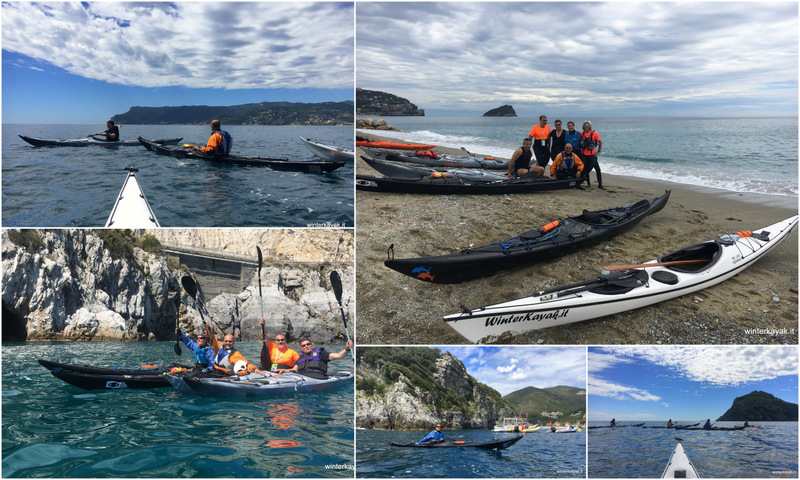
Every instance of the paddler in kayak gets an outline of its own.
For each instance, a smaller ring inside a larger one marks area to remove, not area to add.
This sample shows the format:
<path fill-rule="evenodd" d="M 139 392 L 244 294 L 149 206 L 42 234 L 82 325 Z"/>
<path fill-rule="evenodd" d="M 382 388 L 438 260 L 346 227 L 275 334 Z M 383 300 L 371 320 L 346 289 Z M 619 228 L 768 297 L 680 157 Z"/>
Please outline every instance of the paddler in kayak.
<path fill-rule="evenodd" d="M 667 423 L 667 428 L 672 428 L 674 426 L 672 421 L 670 418 Z"/>
<path fill-rule="evenodd" d="M 291 371 L 299 373 L 313 378 L 322 379 L 327 378 L 327 364 L 332 360 L 344 358 L 351 349 L 353 345 L 352 339 L 348 341 L 344 349 L 338 353 L 334 353 L 326 352 L 324 348 L 315 348 L 309 339 L 305 338 L 300 341 L 301 352 L 297 361 Z"/>
<path fill-rule="evenodd" d="M 197 335 L 197 342 L 190 339 L 178 326 L 175 331 L 180 334 L 181 339 L 188 349 L 194 353 L 195 369 L 207 372 L 212 372 L 214 369 L 214 365 L 215 355 L 214 350 L 208 343 L 208 338 L 205 334 L 201 333 Z"/>
<path fill-rule="evenodd" d="M 219 120 L 215 119 L 211 123 L 211 127 L 212 133 L 205 147 L 192 146 L 193 149 L 204 153 L 202 154 L 220 156 L 227 155 L 230 153 L 232 145 L 232 138 L 228 132 L 221 130 L 221 124 Z"/>
<path fill-rule="evenodd" d="M 212 342 L 213 347 L 216 354 L 214 360 L 214 370 L 228 375 L 241 374 L 245 374 L 252 372 L 264 374 L 264 372 L 249 362 L 240 352 L 235 349 L 235 342 L 232 334 L 225 335 L 224 341 L 220 343 L 216 338 L 212 330 L 208 327 L 207 332 Z M 239 362 L 243 362 L 245 371 L 241 373 L 234 368 Z"/>
<path fill-rule="evenodd" d="M 551 178 L 561 179 L 574 178 L 580 178 L 584 168 L 584 164 L 577 155 L 573 153 L 572 146 L 570 143 L 565 144 L 563 152 L 557 155 L 550 169 L 550 174 Z"/>
<path fill-rule="evenodd" d="M 536 173 L 536 177 L 539 178 L 543 176 L 545 169 L 534 162 L 531 165 L 531 161 L 533 153 L 531 149 L 532 143 L 532 139 L 529 137 L 523 140 L 523 144 L 513 154 L 509 162 L 509 169 L 507 174 L 509 179 L 522 176 L 530 172 Z"/>
<path fill-rule="evenodd" d="M 261 367 L 274 372 L 283 373 L 292 369 L 299 358 L 299 354 L 288 346 L 285 334 L 276 334 L 274 342 L 268 338 L 264 340 L 261 351 Z M 265 319 L 261 318 L 260 323 L 263 329 L 265 323 Z"/>
<path fill-rule="evenodd" d="M 711 429 L 711 424 L 710 419 L 707 419 L 707 420 L 703 426 L 702 428 L 705 429 Z"/>
<path fill-rule="evenodd" d="M 111 142 L 120 141 L 120 136 L 118 127 L 114 123 L 114 121 L 110 120 L 107 123 L 107 130 L 100 132 L 92 134 L 92 136 L 102 135 L 105 136 L 105 140 Z"/>
<path fill-rule="evenodd" d="M 437 424 L 434 430 L 425 437 L 418 442 L 418 444 L 429 442 L 441 442 L 445 440 L 445 436 L 441 429 L 442 429 L 441 424 Z"/>
<path fill-rule="evenodd" d="M 614 427 L 616 426 L 616 423 L 615 418 L 611 418 L 613 419 L 611 420 L 609 426 Z"/>

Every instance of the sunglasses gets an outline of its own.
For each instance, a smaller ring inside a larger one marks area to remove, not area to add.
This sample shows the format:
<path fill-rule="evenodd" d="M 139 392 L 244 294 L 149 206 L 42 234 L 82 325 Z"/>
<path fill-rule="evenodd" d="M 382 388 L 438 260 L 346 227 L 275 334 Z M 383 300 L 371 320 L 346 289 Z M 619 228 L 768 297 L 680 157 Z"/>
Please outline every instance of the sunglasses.
<path fill-rule="evenodd" d="M 285 343 L 286 341 L 286 339 L 276 339 L 275 342 L 281 343 Z"/>
<path fill-rule="evenodd" d="M 302 347 L 307 347 L 313 345 L 310 343 L 305 343 L 300 345 Z"/>

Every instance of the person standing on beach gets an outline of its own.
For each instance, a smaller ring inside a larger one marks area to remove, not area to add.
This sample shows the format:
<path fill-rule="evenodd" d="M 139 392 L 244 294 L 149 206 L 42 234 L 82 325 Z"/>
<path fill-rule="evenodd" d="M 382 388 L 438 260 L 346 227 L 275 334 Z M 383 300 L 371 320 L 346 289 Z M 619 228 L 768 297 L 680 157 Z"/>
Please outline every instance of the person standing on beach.
<path fill-rule="evenodd" d="M 550 144 L 550 160 L 554 161 L 557 155 L 564 151 L 564 147 L 566 143 L 566 131 L 562 129 L 562 121 L 557 119 L 554 123 L 555 129 L 551 131 L 549 136 Z"/>
<path fill-rule="evenodd" d="M 565 142 L 572 144 L 573 148 L 573 153 L 579 155 L 580 151 L 579 147 L 581 132 L 575 130 L 575 123 L 571 121 L 567 123 L 567 131 L 565 135 Z"/>
<path fill-rule="evenodd" d="M 581 133 L 579 146 L 580 150 L 580 156 L 583 161 L 585 167 L 583 171 L 583 176 L 586 182 L 588 188 L 590 185 L 589 173 L 595 168 L 598 185 L 598 188 L 603 189 L 601 172 L 597 156 L 601 151 L 603 143 L 596 131 L 592 130 L 591 122 L 588 120 L 583 123 L 583 130 Z"/>
<path fill-rule="evenodd" d="M 539 118 L 539 123 L 532 128 L 529 135 L 533 140 L 533 149 L 538 165 L 544 169 L 550 161 L 550 128 L 547 124 L 548 121 L 546 115 L 541 115 Z"/>
<path fill-rule="evenodd" d="M 512 180 L 515 176 L 520 177 L 530 172 L 535 172 L 538 179 L 543 176 L 545 169 L 542 167 L 535 164 L 531 166 L 532 153 L 531 148 L 532 142 L 531 138 L 525 138 L 523 141 L 523 145 L 516 150 L 509 161 L 508 178 Z"/>

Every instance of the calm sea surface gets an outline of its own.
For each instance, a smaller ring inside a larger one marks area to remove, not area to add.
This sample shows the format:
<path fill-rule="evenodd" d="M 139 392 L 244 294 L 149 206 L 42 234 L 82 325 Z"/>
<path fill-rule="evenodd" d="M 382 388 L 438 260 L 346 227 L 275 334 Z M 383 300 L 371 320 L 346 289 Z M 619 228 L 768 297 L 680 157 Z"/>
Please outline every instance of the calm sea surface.
<path fill-rule="evenodd" d="M 502 451 L 487 451 L 470 448 L 423 449 L 392 447 L 389 442 L 407 443 L 417 442 L 429 432 L 416 432 L 356 430 L 356 477 L 361 478 L 521 478 L 585 478 L 586 452 L 586 431 L 569 434 L 555 434 L 542 431 L 526 434 L 522 440 Z M 451 431 L 444 429 L 445 437 L 467 441 L 487 441 L 497 438 L 513 437 L 513 434 L 477 430 Z"/>
<path fill-rule="evenodd" d="M 124 166 L 139 168 L 138 179 L 162 227 L 303 227 L 320 223 L 351 228 L 354 224 L 354 168 L 352 163 L 326 174 L 272 170 L 267 167 L 247 167 L 223 165 L 199 160 L 181 160 L 155 154 L 141 147 L 31 147 L 17 135 L 62 139 L 79 138 L 104 129 L 103 125 L 6 125 L 2 129 L 2 223 L 4 227 L 96 227 L 104 225 L 126 176 Z M 300 140 L 301 136 L 332 145 L 353 148 L 353 127 L 231 126 L 226 128 L 233 136 L 233 154 L 307 160 L 319 160 Z M 208 126 L 161 126 L 123 125 L 120 129 L 123 140 L 134 140 L 139 136 L 150 139 L 183 137 L 183 143 L 205 145 L 211 132 Z"/>
<path fill-rule="evenodd" d="M 592 125 L 604 142 L 599 161 L 602 171 L 614 174 L 671 181 L 684 184 L 718 188 L 724 190 L 796 197 L 798 193 L 798 118 L 591 118 Z M 472 152 L 509 158 L 539 118 L 529 117 L 505 118 L 480 117 L 383 117 L 402 132 L 385 132 L 385 135 L 407 141 L 458 148 L 463 147 Z M 565 129 L 568 121 L 573 121 L 579 131 L 585 119 L 547 115 L 551 129 L 556 119 L 561 119 Z"/>
<path fill-rule="evenodd" d="M 662 473 L 677 442 L 681 441 L 685 451 L 701 478 L 798 478 L 798 422 L 750 422 L 762 426 L 738 431 L 686 431 L 668 429 L 622 428 L 589 429 L 589 462 L 588 473 L 591 478 L 615 477 L 632 478 L 659 478 Z M 734 426 L 737 422 L 715 422 L 720 426 Z M 692 421 L 678 421 L 684 424 L 691 424 L 700 420 L 696 419 Z M 588 422 L 592 425 L 608 424 L 597 422 Z"/>
<path fill-rule="evenodd" d="M 174 342 L 148 342 L 134 343 L 100 342 L 4 343 L 2 350 L 2 477 L 114 477 L 153 477 L 168 478 L 191 477 L 337 477 L 352 478 L 354 441 L 352 384 L 328 392 L 238 399 L 185 396 L 172 388 L 86 391 L 63 382 L 53 376 L 35 361 L 39 358 L 78 364 L 90 363 L 100 366 L 130 366 L 178 361 L 192 362 L 186 347 L 181 358 L 173 353 Z M 259 358 L 260 343 L 244 342 L 236 345 L 251 361 Z M 331 363 L 331 370 L 353 370 L 353 359 L 349 357 Z"/>

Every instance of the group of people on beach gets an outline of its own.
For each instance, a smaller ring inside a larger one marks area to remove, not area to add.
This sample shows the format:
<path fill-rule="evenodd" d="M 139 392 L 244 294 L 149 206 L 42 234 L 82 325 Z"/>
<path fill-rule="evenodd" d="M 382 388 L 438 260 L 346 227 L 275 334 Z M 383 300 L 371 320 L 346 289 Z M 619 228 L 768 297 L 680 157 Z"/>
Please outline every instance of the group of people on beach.
<path fill-rule="evenodd" d="M 301 353 L 288 347 L 286 335 L 278 333 L 273 341 L 265 336 L 261 352 L 261 369 L 247 360 L 236 348 L 233 334 L 225 335 L 223 342 L 219 342 L 208 324 L 204 323 L 205 333 L 198 334 L 195 341 L 190 338 L 178 327 L 176 331 L 185 345 L 195 354 L 195 368 L 210 373 L 216 373 L 224 375 L 243 375 L 251 373 L 265 374 L 264 370 L 279 374 L 291 372 L 299 373 L 314 378 L 323 379 L 327 377 L 327 364 L 333 360 L 344 358 L 352 348 L 352 341 L 348 341 L 344 349 L 337 353 L 326 352 L 324 348 L 315 348 L 311 340 L 304 337 L 300 342 Z M 260 321 L 262 332 L 265 321 L 262 317 Z"/>
<path fill-rule="evenodd" d="M 549 128 L 547 115 L 541 115 L 538 123 L 531 130 L 528 137 L 523 140 L 522 146 L 517 149 L 509 162 L 508 177 L 515 178 L 530 173 L 539 178 L 543 176 L 549 161 L 553 161 L 550 171 L 550 177 L 556 179 L 583 178 L 587 186 L 591 186 L 588 174 L 595 169 L 598 188 L 603 189 L 601 172 L 597 157 L 601 151 L 603 143 L 598 133 L 592 129 L 590 120 L 585 121 L 580 132 L 576 130 L 574 122 L 567 122 L 567 130 L 562 129 L 562 120 L 556 120 L 554 129 Z"/>

